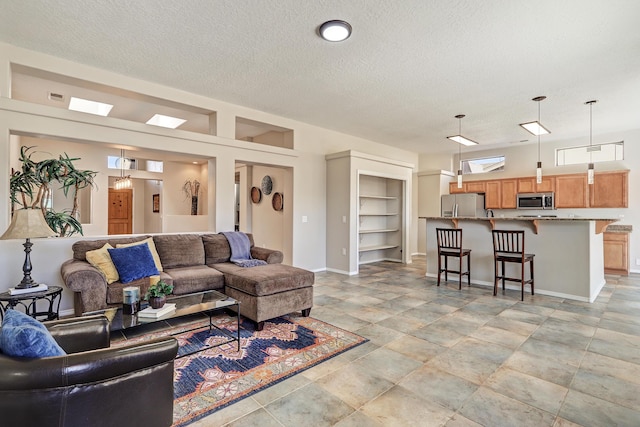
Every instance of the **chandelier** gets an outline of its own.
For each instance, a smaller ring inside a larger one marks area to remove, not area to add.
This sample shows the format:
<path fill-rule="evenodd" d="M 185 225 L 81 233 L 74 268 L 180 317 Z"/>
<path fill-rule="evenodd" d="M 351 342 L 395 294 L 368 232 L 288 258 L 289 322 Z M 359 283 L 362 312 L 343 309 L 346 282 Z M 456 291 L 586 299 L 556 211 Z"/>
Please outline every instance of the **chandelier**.
<path fill-rule="evenodd" d="M 125 150 L 121 148 L 121 155 L 119 160 L 120 164 L 120 177 L 115 180 L 114 186 L 115 190 L 128 189 L 132 187 L 132 183 L 130 175 L 124 175 L 124 165 L 126 160 L 124 156 L 125 154 Z"/>

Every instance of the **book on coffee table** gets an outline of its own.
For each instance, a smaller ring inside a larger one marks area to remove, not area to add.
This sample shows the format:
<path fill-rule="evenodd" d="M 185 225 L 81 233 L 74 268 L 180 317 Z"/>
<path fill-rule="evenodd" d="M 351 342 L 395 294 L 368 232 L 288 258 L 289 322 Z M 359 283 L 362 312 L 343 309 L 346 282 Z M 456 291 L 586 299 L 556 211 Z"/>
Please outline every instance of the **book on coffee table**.
<path fill-rule="evenodd" d="M 154 309 L 150 307 L 148 307 L 138 312 L 138 317 L 154 318 L 158 318 L 172 312 L 176 310 L 176 303 L 166 303 L 164 306 L 158 309 Z"/>

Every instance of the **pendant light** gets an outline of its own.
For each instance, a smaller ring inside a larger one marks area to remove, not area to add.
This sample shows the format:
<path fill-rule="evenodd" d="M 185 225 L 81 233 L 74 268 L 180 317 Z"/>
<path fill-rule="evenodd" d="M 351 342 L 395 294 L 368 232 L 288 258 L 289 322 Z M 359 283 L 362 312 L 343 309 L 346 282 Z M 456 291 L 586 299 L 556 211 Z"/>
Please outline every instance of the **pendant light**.
<path fill-rule="evenodd" d="M 459 142 L 458 149 L 459 147 L 459 167 L 457 173 L 457 188 L 460 189 L 462 188 L 462 169 L 461 148 L 463 144 L 463 143 Z M 461 128 L 461 121 L 465 116 L 464 114 L 460 114 L 455 116 L 455 118 L 457 118 L 459 122 L 459 132 L 457 136 L 461 138 L 464 138 L 462 137 Z M 452 136 L 448 138 L 452 139 Z"/>
<path fill-rule="evenodd" d="M 590 132 L 589 147 L 587 151 L 589 152 L 589 161 L 587 175 L 587 180 L 589 185 L 594 185 L 594 165 L 592 159 L 592 154 L 593 150 L 592 143 L 592 108 L 593 104 L 597 102 L 597 100 L 592 100 L 584 103 L 589 106 L 590 110 Z"/>
<path fill-rule="evenodd" d="M 126 160 L 125 157 L 125 150 L 121 148 L 120 165 L 120 177 L 115 180 L 114 187 L 116 190 L 125 189 L 131 188 L 132 186 L 130 175 L 124 176 L 124 164 Z"/>
<path fill-rule="evenodd" d="M 541 185 L 542 181 L 542 163 L 540 159 L 540 134 L 548 134 L 551 132 L 540 123 L 540 102 L 546 99 L 546 96 L 539 96 L 532 99 L 534 101 L 538 103 L 538 120 L 533 122 L 523 123 L 519 125 L 529 132 L 537 137 L 537 141 L 538 157 L 536 169 L 536 183 Z"/>

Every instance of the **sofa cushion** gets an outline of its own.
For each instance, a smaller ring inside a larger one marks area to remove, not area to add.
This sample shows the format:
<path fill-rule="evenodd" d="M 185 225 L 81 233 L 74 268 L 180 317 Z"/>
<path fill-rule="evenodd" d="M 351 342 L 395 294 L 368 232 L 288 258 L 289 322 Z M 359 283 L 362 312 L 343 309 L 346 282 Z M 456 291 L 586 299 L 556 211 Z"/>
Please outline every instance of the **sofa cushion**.
<path fill-rule="evenodd" d="M 259 296 L 270 295 L 295 289 L 312 286 L 314 282 L 314 273 L 310 271 L 282 264 L 270 264 L 248 268 L 243 268 L 230 263 L 213 264 L 213 267 L 225 274 L 225 286 L 233 288 L 254 296 Z"/>
<path fill-rule="evenodd" d="M 158 253 L 156 249 L 155 244 L 152 237 L 137 242 L 122 244 L 116 244 L 116 248 L 127 247 L 146 243 L 148 246 L 154 260 L 154 262 L 158 271 L 163 271 L 163 267 Z"/>
<path fill-rule="evenodd" d="M 109 243 L 105 243 L 105 245 L 99 249 L 85 252 L 86 258 L 89 263 L 100 270 L 104 275 L 108 284 L 112 283 L 119 280 L 119 275 L 108 251 L 108 249 L 114 249 Z"/>
<path fill-rule="evenodd" d="M 222 290 L 224 287 L 224 275 L 220 272 L 212 268 L 203 265 L 197 266 L 181 267 L 170 269 L 164 271 L 172 277 L 174 289 L 173 294 L 180 295 L 214 289 L 215 290 Z"/>
<path fill-rule="evenodd" d="M 204 234 L 202 237 L 205 253 L 205 264 L 209 265 L 228 262 L 230 261 L 231 253 L 231 248 L 225 236 L 221 234 Z M 249 239 L 251 249 L 254 245 L 252 234 L 246 233 Z"/>
<path fill-rule="evenodd" d="M 115 265 L 122 283 L 128 283 L 134 280 L 155 275 L 160 275 L 157 269 L 151 253 L 147 244 L 145 244 L 113 249 L 107 249 Z"/>
<path fill-rule="evenodd" d="M 123 244 L 137 242 L 147 238 L 150 236 L 138 236 L 134 237 L 93 240 L 82 240 L 74 242 L 72 246 L 74 260 L 86 261 L 86 252 L 102 248 L 107 243 L 115 247 L 119 244 Z"/>
<path fill-rule="evenodd" d="M 18 357 L 35 358 L 61 356 L 66 354 L 43 324 L 31 317 L 21 312 L 14 309 L 10 309 L 5 311 L 0 334 L 0 348 L 3 354 L 14 357 Z"/>
<path fill-rule="evenodd" d="M 175 268 L 201 265 L 205 265 L 205 252 L 201 236 L 196 234 L 178 234 L 174 235 L 156 235 L 152 237 L 154 241 L 164 269 L 166 270 Z"/>

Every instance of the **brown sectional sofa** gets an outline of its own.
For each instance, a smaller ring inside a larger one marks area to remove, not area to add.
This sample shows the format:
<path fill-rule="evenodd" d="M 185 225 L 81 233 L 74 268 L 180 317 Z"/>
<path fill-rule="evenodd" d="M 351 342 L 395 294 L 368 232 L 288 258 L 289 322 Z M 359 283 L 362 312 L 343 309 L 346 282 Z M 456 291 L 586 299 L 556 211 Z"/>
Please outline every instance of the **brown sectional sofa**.
<path fill-rule="evenodd" d="M 122 288 L 128 286 L 140 286 L 143 295 L 149 285 L 149 277 L 124 284 L 118 281 L 108 284 L 105 275 L 86 260 L 86 252 L 101 248 L 107 243 L 113 246 L 142 241 L 151 236 L 162 265 L 161 279 L 174 285 L 174 294 L 181 295 L 212 289 L 222 292 L 240 301 L 241 314 L 258 323 L 258 328 L 266 320 L 300 310 L 307 317 L 312 306 L 314 276 L 313 272 L 281 264 L 284 255 L 279 251 L 254 246 L 252 235 L 248 233 L 252 257 L 266 261 L 268 265 L 246 268 L 239 267 L 229 261 L 231 252 L 227 239 L 222 234 L 169 234 L 161 235 L 78 241 L 73 244 L 73 258 L 63 263 L 61 273 L 65 285 L 74 292 L 74 309 L 76 316 L 122 304 Z"/>

